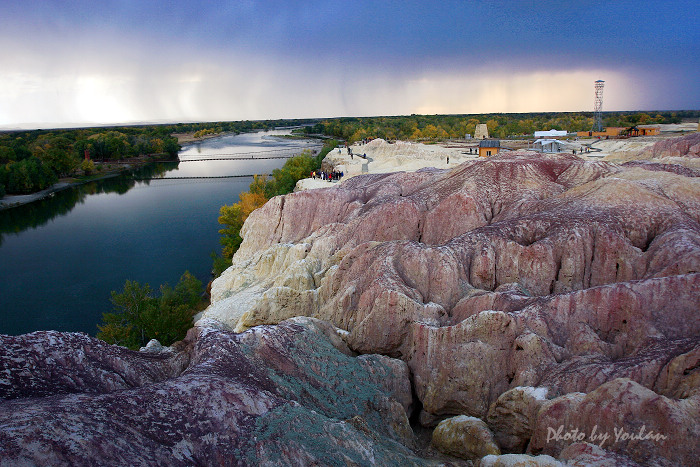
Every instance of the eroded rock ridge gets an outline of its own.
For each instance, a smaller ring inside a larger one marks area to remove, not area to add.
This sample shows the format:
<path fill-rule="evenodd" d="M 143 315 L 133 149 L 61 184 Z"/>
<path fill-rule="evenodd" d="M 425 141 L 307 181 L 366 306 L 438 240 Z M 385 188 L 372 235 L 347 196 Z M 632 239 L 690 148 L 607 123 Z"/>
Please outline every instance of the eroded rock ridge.
<path fill-rule="evenodd" d="M 252 465 L 423 465 L 427 462 L 414 456 L 412 432 L 408 422 L 412 401 L 406 363 L 379 355 L 354 357 L 328 323 L 302 317 L 275 326 L 261 327 L 239 334 L 205 325 L 192 329 L 186 340 L 161 352 L 136 352 L 105 344 L 82 334 L 46 332 L 0 337 L 0 397 L 0 465 Z"/>
<path fill-rule="evenodd" d="M 611 433 L 616 422 L 629 432 L 644 425 L 672 436 L 700 435 L 698 424 L 700 333 L 700 180 L 692 170 L 676 164 L 616 164 L 586 161 L 571 155 L 545 155 L 520 150 L 481 161 L 466 162 L 450 170 L 425 169 L 415 172 L 356 176 L 333 189 L 310 190 L 276 198 L 251 215 L 242 232 L 244 241 L 229 270 L 213 283 L 212 304 L 205 314 L 238 331 L 304 314 L 332 322 L 355 352 L 383 354 L 404 360 L 412 372 L 414 389 L 422 407 L 421 421 L 429 426 L 456 414 L 488 419 L 497 439 L 507 439 L 505 452 L 545 453 L 559 458 L 567 443 L 542 443 L 542 435 L 555 420 L 567 420 L 565 410 L 578 414 L 565 423 L 581 423 L 580 431 L 592 431 L 601 398 L 623 398 L 605 429 Z M 498 399 L 516 387 L 544 389 L 550 402 L 576 394 L 600 401 L 598 405 L 569 403 L 551 419 L 540 405 L 509 406 L 508 410 L 530 414 L 517 440 L 499 431 Z M 674 449 L 678 439 L 668 442 L 640 441 L 655 459 L 686 463 L 698 454 L 697 444 L 686 443 L 687 449 Z M 620 441 L 603 446 L 604 451 L 628 456 L 630 462 L 645 462 L 640 449 Z M 694 157 L 692 141 L 667 144 L 676 157 Z M 644 406 L 650 393 L 665 409 L 653 412 Z M 573 447 L 563 455 L 580 454 L 587 450 Z M 629 392 L 645 396 L 622 397 Z"/>
<path fill-rule="evenodd" d="M 248 218 L 242 232 L 244 241 L 231 266 L 212 286 L 212 304 L 183 341 L 165 349 L 156 345 L 136 353 L 78 334 L 46 332 L 0 338 L 0 465 L 471 465 L 695 465 L 700 451 L 700 181 L 696 167 L 698 137 L 690 136 L 653 146 L 647 161 L 623 164 L 586 161 L 569 154 L 545 155 L 520 150 L 443 169 L 428 168 L 413 172 L 358 175 L 332 188 L 302 191 L 274 198 Z"/>

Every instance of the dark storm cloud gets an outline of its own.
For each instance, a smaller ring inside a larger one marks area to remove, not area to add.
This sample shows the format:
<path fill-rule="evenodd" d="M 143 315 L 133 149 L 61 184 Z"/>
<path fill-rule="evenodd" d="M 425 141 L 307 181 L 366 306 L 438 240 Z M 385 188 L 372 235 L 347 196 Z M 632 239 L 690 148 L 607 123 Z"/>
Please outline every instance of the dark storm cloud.
<path fill-rule="evenodd" d="M 698 9 L 695 2 L 545 2 L 513 1 L 509 2 L 323 1 L 150 2 L 138 1 L 28 1 L 4 3 L 0 28 L 0 125 L 33 121 L 62 121 L 227 119 L 311 116 L 391 114 L 418 112 L 469 112 L 589 109 L 591 81 L 606 78 L 607 108 L 700 108 Z"/>

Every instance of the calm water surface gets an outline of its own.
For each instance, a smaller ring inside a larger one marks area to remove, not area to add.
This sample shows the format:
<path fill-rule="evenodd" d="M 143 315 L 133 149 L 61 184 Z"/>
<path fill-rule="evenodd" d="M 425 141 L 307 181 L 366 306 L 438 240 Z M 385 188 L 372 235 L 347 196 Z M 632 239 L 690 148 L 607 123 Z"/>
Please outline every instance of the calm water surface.
<path fill-rule="evenodd" d="M 188 270 L 205 283 L 210 279 L 211 251 L 220 251 L 217 216 L 220 206 L 238 201 L 238 194 L 248 188 L 252 177 L 202 180 L 167 179 L 174 177 L 237 175 L 267 173 L 283 165 L 284 159 L 189 162 L 162 164 L 140 170 L 136 178 L 165 177 L 147 181 L 135 181 L 130 177 L 120 177 L 87 184 L 58 193 L 52 198 L 21 207 L 0 211 L 0 334 L 18 334 L 39 330 L 81 331 L 94 335 L 103 312 L 111 311 L 110 290 L 121 290 L 126 279 L 149 283 L 154 289 L 163 283 L 175 284 L 184 271 Z M 200 158 L 207 155 L 237 154 L 280 155 L 286 150 L 298 152 L 311 145 L 307 142 L 273 137 L 289 131 L 278 131 L 213 138 L 185 148 L 180 154 L 181 159 Z"/>

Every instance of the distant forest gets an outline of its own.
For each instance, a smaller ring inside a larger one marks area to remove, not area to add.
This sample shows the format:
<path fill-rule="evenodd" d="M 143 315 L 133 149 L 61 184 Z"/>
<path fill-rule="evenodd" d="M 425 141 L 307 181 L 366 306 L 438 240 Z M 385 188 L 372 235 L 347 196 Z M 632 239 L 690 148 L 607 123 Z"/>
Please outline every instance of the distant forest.
<path fill-rule="evenodd" d="M 455 138 L 462 138 L 467 134 L 473 135 L 477 124 L 486 123 L 490 136 L 497 138 L 532 136 L 535 131 L 555 129 L 572 132 L 589 130 L 593 127 L 594 119 L 593 113 L 578 112 L 562 113 L 553 112 L 547 113 L 476 114 L 466 115 L 412 115 L 408 116 L 356 118 L 352 117 L 327 119 L 304 129 L 307 134 L 323 134 L 347 141 L 352 143 L 366 138 L 382 138 L 388 140 L 402 140 L 431 141 Z M 697 119 L 700 115 L 700 111 L 655 111 L 651 112 L 604 112 L 603 126 L 618 127 L 662 123 L 681 123 L 683 119 Z"/>
<path fill-rule="evenodd" d="M 303 126 L 296 134 L 307 135 L 323 135 L 352 143 L 365 138 L 380 138 L 392 140 L 437 141 L 473 135 L 477 124 L 485 123 L 491 136 L 498 138 L 532 136 L 534 131 L 552 129 L 572 131 L 590 130 L 593 126 L 593 112 L 579 112 L 561 113 L 544 113 L 388 116 L 384 117 L 349 117 L 322 119 L 297 119 L 254 121 L 220 122 L 46 130 L 0 132 L 0 195 L 32 193 L 49 187 L 61 177 L 85 175 L 96 169 L 92 161 L 107 162 L 147 155 L 175 158 L 180 148 L 174 133 L 193 133 L 197 137 L 222 133 L 238 133 L 282 127 Z M 679 123 L 685 119 L 699 119 L 700 111 L 650 111 L 644 112 L 604 112 L 604 126 L 626 126 L 661 123 Z"/>

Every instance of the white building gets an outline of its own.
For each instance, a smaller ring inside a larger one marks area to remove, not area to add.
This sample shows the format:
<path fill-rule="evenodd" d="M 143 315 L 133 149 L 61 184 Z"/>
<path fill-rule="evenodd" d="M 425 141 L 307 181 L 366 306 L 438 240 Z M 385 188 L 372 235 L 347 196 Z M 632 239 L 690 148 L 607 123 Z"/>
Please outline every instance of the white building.
<path fill-rule="evenodd" d="M 567 131 L 563 130 L 559 130 L 551 129 L 552 130 L 544 131 L 535 131 L 534 133 L 534 137 L 537 138 L 551 138 L 562 137 L 567 135 Z"/>

